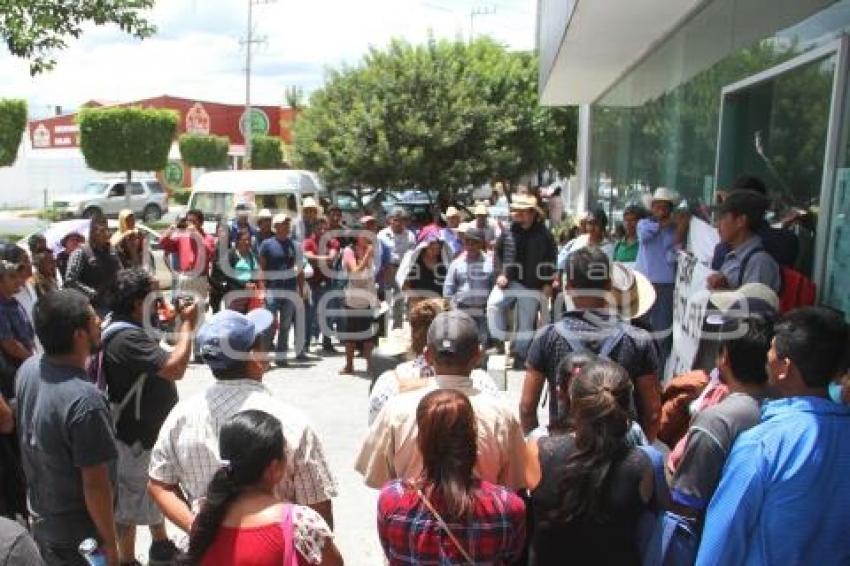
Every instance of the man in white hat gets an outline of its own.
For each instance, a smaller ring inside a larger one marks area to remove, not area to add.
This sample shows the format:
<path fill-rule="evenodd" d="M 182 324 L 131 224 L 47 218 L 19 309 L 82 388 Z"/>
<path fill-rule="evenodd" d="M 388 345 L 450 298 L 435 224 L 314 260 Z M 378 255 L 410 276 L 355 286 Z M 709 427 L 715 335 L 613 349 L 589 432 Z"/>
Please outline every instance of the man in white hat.
<path fill-rule="evenodd" d="M 500 233 L 499 227 L 495 220 L 490 218 L 487 206 L 483 203 L 478 203 L 473 210 L 474 219 L 470 224 L 470 226 L 482 231 L 484 235 L 485 249 L 491 249 Z"/>
<path fill-rule="evenodd" d="M 258 248 L 263 241 L 275 235 L 272 229 L 272 215 L 270 209 L 264 208 L 257 214 L 257 230 L 255 236 L 255 246 Z"/>
<path fill-rule="evenodd" d="M 236 218 L 231 221 L 229 228 L 229 237 L 228 242 L 230 247 L 234 246 L 238 240 L 239 233 L 243 230 L 247 230 L 250 234 L 253 240 L 256 235 L 256 229 L 251 225 L 252 205 L 241 203 L 236 206 Z"/>
<path fill-rule="evenodd" d="M 487 307 L 488 325 L 492 337 L 497 340 L 504 340 L 506 336 L 506 321 L 510 308 L 517 307 L 517 322 L 516 333 L 511 343 L 514 367 L 518 369 L 524 368 L 526 356 L 542 306 L 546 306 L 551 295 L 557 252 L 554 239 L 543 223 L 541 212 L 534 197 L 530 195 L 515 195 L 511 204 L 513 220 L 508 230 L 502 233 L 496 243 L 494 257 L 494 272 L 496 276 L 496 285 L 488 298 Z M 543 308 L 544 315 L 549 308 Z"/>
<path fill-rule="evenodd" d="M 678 253 L 685 239 L 689 218 L 688 214 L 678 214 L 674 217 L 673 210 L 678 200 L 678 194 L 667 188 L 659 187 L 652 196 L 651 205 L 651 217 L 638 221 L 637 228 L 639 247 L 635 269 L 647 277 L 655 288 L 657 299 L 653 308 L 648 314 L 651 327 L 660 348 L 662 365 L 666 360 L 672 347 L 672 334 L 673 302 Z"/>
<path fill-rule="evenodd" d="M 453 258 L 457 257 L 463 250 L 463 243 L 458 232 L 461 220 L 461 215 L 459 210 L 454 206 L 449 206 L 446 210 L 445 214 L 447 226 L 442 231 L 442 238 L 450 248 L 452 257 Z"/>
<path fill-rule="evenodd" d="M 599 248 L 586 247 L 573 253 L 568 257 L 566 294 L 571 304 L 563 319 L 539 330 L 529 349 L 520 405 L 520 416 L 524 431 L 528 433 L 538 427 L 537 410 L 544 385 L 548 384 L 550 391 L 550 423 L 560 418 L 558 403 L 553 403 L 558 366 L 568 354 L 586 350 L 620 364 L 632 378 L 638 421 L 648 439 L 654 439 L 657 433 L 661 403 L 658 377 L 659 365 L 655 346 L 649 333 L 631 325 L 627 320 L 639 317 L 651 307 L 654 298 L 651 287 L 640 280 L 640 275 L 611 263 L 609 257 Z M 633 276 L 628 289 L 615 289 L 615 280 L 630 279 L 624 273 Z M 636 295 L 625 302 L 621 295 Z"/>
<path fill-rule="evenodd" d="M 309 359 L 305 352 L 306 341 L 304 304 L 299 296 L 304 284 L 304 273 L 301 268 L 303 261 L 301 246 L 291 238 L 291 220 L 286 213 L 279 213 L 272 219 L 272 226 L 275 232 L 275 236 L 264 241 L 259 248 L 259 258 L 261 270 L 261 279 L 265 281 L 267 292 L 267 308 L 274 316 L 279 313 L 278 330 L 276 346 L 277 358 L 277 366 L 284 367 L 288 362 L 286 358 L 290 327 L 295 323 L 295 338 L 296 360 L 303 361 Z M 301 313 L 296 312 L 298 307 L 302 309 Z"/>
<path fill-rule="evenodd" d="M 308 196 L 302 200 L 302 207 L 301 216 L 296 222 L 294 226 L 294 231 L 293 238 L 301 242 L 311 235 L 313 230 L 314 225 L 319 213 L 319 207 L 317 201 L 312 197 Z"/>

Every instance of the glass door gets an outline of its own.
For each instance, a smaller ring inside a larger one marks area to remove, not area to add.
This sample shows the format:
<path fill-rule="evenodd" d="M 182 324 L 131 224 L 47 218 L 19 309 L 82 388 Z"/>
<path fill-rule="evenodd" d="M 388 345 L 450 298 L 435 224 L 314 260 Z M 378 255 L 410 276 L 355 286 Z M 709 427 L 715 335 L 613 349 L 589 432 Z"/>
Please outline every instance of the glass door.
<path fill-rule="evenodd" d="M 772 205 L 767 220 L 775 226 L 783 226 L 796 233 L 800 244 L 796 264 L 797 269 L 817 281 L 819 213 L 826 188 L 826 180 L 829 176 L 828 149 L 833 99 L 839 55 L 837 44 L 806 54 L 786 63 L 723 89 L 718 142 L 717 175 L 717 189 L 723 189 L 741 174 L 755 175 L 765 182 Z"/>

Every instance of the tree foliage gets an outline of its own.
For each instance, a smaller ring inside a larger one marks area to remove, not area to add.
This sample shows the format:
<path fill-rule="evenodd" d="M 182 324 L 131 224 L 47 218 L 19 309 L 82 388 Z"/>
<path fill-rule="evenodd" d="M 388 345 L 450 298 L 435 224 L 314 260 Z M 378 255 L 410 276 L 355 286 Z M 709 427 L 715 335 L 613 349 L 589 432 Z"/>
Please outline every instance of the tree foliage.
<path fill-rule="evenodd" d="M 179 147 L 182 159 L 189 167 L 220 168 L 227 164 L 230 141 L 228 137 L 224 136 L 189 134 L 184 134 L 179 137 Z"/>
<path fill-rule="evenodd" d="M 259 135 L 251 137 L 251 165 L 252 169 L 277 169 L 282 168 L 284 164 L 281 140 L 274 136 Z"/>
<path fill-rule="evenodd" d="M 27 106 L 25 100 L 9 99 L 0 99 L 0 167 L 12 165 L 16 159 L 22 136 L 27 124 Z"/>
<path fill-rule="evenodd" d="M 84 24 L 90 22 L 98 25 L 115 24 L 124 32 L 141 39 L 151 36 L 157 30 L 141 13 L 155 4 L 153 0 L 0 0 L 0 34 L 10 52 L 17 57 L 30 59 L 30 74 L 34 75 L 53 68 L 57 64 L 51 53 L 65 48 L 69 37 L 78 38 L 82 35 Z"/>
<path fill-rule="evenodd" d="M 537 102 L 537 58 L 529 53 L 511 53 L 491 40 L 483 37 L 470 44 L 460 41 L 432 40 L 418 47 L 397 39 L 384 50 L 372 49 L 358 66 L 329 71 L 325 87 L 313 93 L 310 103 L 295 125 L 296 155 L 305 167 L 318 170 L 333 185 L 427 188 L 448 191 L 497 179 L 512 181 L 550 165 L 567 174 L 572 173 L 575 150 L 575 110 L 541 108 Z"/>
<path fill-rule="evenodd" d="M 98 171 L 109 172 L 126 172 L 129 180 L 132 171 L 157 171 L 163 169 L 167 163 L 169 151 L 176 132 L 178 121 L 178 115 L 174 110 L 154 109 L 144 109 L 137 107 L 116 107 L 114 108 L 88 108 L 81 111 L 78 118 L 80 129 L 80 147 L 88 166 Z"/>

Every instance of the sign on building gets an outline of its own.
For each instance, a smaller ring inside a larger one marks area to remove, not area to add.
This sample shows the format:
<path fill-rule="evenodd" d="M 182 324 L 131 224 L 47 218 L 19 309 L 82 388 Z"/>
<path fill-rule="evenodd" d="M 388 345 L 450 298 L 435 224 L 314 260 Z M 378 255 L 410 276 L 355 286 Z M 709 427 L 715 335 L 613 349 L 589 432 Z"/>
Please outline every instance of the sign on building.
<path fill-rule="evenodd" d="M 209 135 L 211 130 L 211 121 L 210 116 L 202 104 L 197 102 L 186 112 L 186 132 L 190 134 Z"/>

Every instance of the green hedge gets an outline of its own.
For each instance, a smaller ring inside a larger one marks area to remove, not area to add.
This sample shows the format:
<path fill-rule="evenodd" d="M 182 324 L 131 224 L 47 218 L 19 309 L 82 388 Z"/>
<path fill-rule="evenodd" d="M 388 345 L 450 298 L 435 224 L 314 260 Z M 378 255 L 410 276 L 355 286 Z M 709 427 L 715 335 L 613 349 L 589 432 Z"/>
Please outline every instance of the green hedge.
<path fill-rule="evenodd" d="M 251 158 L 251 169 L 278 169 L 283 167 L 283 153 L 280 139 L 273 136 L 260 135 L 252 137 Z"/>
<path fill-rule="evenodd" d="M 179 147 L 182 159 L 189 167 L 216 168 L 224 167 L 227 163 L 230 143 L 229 138 L 225 136 L 186 134 L 179 137 Z"/>
<path fill-rule="evenodd" d="M 27 122 L 27 105 L 24 100 L 10 99 L 0 99 L 0 166 L 10 166 L 15 162 L 21 141 Z"/>

